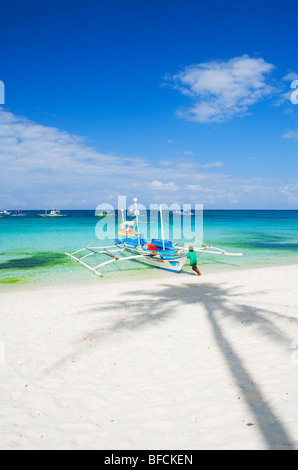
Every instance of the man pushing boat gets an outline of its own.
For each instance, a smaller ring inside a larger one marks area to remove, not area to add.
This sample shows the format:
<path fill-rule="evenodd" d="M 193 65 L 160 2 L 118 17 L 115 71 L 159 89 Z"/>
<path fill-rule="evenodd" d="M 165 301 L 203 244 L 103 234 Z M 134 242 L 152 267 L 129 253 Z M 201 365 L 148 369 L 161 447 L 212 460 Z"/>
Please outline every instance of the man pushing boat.
<path fill-rule="evenodd" d="M 191 259 L 190 260 L 190 264 L 192 268 L 192 270 L 196 272 L 198 276 L 200 276 L 202 275 L 197 266 L 197 256 L 195 251 L 194 250 L 193 246 L 190 246 L 187 254 L 187 258 Z"/>

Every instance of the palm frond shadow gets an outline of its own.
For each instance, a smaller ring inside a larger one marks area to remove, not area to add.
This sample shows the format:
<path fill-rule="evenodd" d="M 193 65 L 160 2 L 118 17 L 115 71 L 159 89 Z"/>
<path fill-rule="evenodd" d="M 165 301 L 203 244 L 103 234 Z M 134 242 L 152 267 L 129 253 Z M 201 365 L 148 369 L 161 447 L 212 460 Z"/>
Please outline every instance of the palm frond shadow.
<path fill-rule="evenodd" d="M 253 325 L 271 341 L 275 341 L 287 346 L 292 341 L 272 322 L 271 317 L 287 322 L 298 322 L 297 318 L 279 315 L 275 312 L 262 309 L 256 309 L 243 303 L 237 303 L 237 309 L 231 309 L 228 299 L 237 294 L 230 289 L 210 283 L 185 283 L 181 286 L 166 284 L 160 285 L 158 289 L 129 292 L 123 295 L 123 302 L 126 312 L 125 317 L 119 318 L 119 303 L 112 301 L 90 306 L 78 314 L 98 317 L 99 323 L 103 309 L 109 313 L 110 322 L 103 329 L 101 324 L 97 329 L 89 332 L 90 336 L 100 340 L 106 339 L 109 335 L 120 330 L 124 326 L 132 331 L 138 332 L 148 324 L 158 326 L 161 321 L 166 321 L 179 312 L 179 306 L 187 304 L 192 305 L 197 302 L 203 305 L 216 342 L 238 389 L 244 397 L 246 405 L 255 417 L 255 421 L 268 447 L 273 450 L 278 449 L 290 449 L 294 447 L 295 443 L 285 427 L 265 398 L 260 386 L 256 383 L 250 373 L 245 367 L 236 349 L 224 333 L 220 323 L 221 318 L 228 318 L 235 322 L 235 327 L 239 322 L 249 329 Z M 76 354 L 86 354 L 85 350 L 81 348 Z"/>

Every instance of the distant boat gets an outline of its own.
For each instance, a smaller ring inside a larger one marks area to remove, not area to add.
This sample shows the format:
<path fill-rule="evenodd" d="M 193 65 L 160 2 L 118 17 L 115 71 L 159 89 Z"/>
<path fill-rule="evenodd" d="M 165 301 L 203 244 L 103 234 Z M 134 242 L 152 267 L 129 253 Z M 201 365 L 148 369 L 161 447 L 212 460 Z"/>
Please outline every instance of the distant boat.
<path fill-rule="evenodd" d="M 97 212 L 96 210 L 95 215 L 96 216 L 101 218 L 106 217 L 111 217 L 113 214 L 108 211 L 101 211 Z"/>
<path fill-rule="evenodd" d="M 67 215 L 63 214 L 62 215 L 60 210 L 53 210 L 48 213 L 47 210 L 46 210 L 44 214 L 37 214 L 37 216 L 46 218 L 63 217 L 67 217 Z"/>
<path fill-rule="evenodd" d="M 0 216 L 6 215 L 4 216 L 9 215 L 11 214 L 11 213 L 5 210 L 1 210 L 0 212 Z"/>
<path fill-rule="evenodd" d="M 19 211 L 15 212 L 13 215 L 12 213 L 12 217 L 22 217 L 27 215 L 21 212 L 22 211 Z"/>
<path fill-rule="evenodd" d="M 174 214 L 187 215 L 192 215 L 191 211 L 179 211 L 177 210 L 173 212 Z"/>

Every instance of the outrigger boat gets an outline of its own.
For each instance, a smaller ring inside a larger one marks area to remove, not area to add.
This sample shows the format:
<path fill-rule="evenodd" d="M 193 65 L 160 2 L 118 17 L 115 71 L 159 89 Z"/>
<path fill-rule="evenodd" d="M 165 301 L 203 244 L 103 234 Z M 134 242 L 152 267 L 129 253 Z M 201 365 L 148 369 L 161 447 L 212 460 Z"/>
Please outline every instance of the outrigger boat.
<path fill-rule="evenodd" d="M 98 276 L 103 276 L 101 269 L 109 264 L 116 262 L 116 263 L 130 260 L 135 260 L 159 268 L 174 272 L 179 273 L 187 260 L 188 246 L 184 244 L 173 243 L 172 241 L 164 239 L 162 211 L 160 206 L 161 225 L 162 239 L 152 239 L 147 243 L 139 231 L 139 211 L 137 207 L 137 200 L 135 197 L 135 221 L 125 221 L 122 209 L 122 222 L 120 226 L 121 231 L 118 232 L 118 238 L 114 240 L 114 244 L 109 246 L 95 246 L 97 239 L 89 245 L 72 253 L 65 253 L 68 257 L 78 262 Z M 221 249 L 203 244 L 199 247 L 194 247 L 194 251 L 198 253 L 204 253 L 227 256 L 241 256 L 243 253 L 230 253 Z M 105 256 L 108 258 L 93 267 L 87 263 L 87 258 L 95 256 Z M 137 233 L 133 231 L 134 227 L 137 227 Z"/>
<path fill-rule="evenodd" d="M 44 214 L 37 214 L 37 216 L 45 218 L 62 217 L 67 217 L 67 215 L 65 214 L 61 214 L 61 212 L 60 210 L 56 210 L 52 209 L 48 214 L 47 209 Z"/>

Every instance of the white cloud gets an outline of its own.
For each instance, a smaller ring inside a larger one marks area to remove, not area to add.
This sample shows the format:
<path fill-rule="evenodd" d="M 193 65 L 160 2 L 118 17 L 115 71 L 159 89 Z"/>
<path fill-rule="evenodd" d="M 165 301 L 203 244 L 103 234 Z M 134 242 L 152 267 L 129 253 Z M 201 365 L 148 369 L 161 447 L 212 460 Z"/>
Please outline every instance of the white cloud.
<path fill-rule="evenodd" d="M 224 166 L 224 163 L 221 161 L 216 161 L 215 162 L 205 163 L 207 164 L 202 164 L 201 163 L 200 168 L 213 168 L 220 167 Z"/>
<path fill-rule="evenodd" d="M 298 203 L 298 182 L 293 183 L 287 184 L 285 185 L 280 187 L 280 193 L 286 196 L 286 197 L 288 201 L 293 203 L 296 204 Z"/>
<path fill-rule="evenodd" d="M 214 188 L 203 187 L 200 185 L 187 185 L 186 189 L 192 191 L 207 193 L 213 193 L 222 194 L 223 192 L 223 190 L 222 189 L 218 189 Z"/>
<path fill-rule="evenodd" d="M 0 208 L 15 209 L 23 209 L 30 208 L 43 209 L 55 206 L 62 209 L 73 208 L 93 208 L 103 202 L 115 203 L 118 195 L 125 195 L 130 199 L 137 196 L 141 202 L 178 203 L 202 203 L 206 206 L 217 208 L 228 207 L 261 207 L 294 204 L 296 193 L 291 179 L 253 178 L 243 178 L 222 172 L 223 161 L 198 162 L 193 156 L 184 155 L 183 158 L 159 161 L 155 158 L 125 158 L 111 154 L 104 154 L 89 146 L 83 138 L 55 128 L 40 125 L 25 118 L 6 111 L 0 108 Z"/>
<path fill-rule="evenodd" d="M 110 154 L 103 154 L 88 146 L 84 139 L 53 127 L 42 126 L 22 117 L 0 109 L 0 164 L 1 168 L 0 177 L 0 206 L 4 204 L 24 206 L 25 201 L 28 206 L 40 208 L 51 205 L 59 205 L 65 207 L 82 207 L 89 203 L 88 207 L 94 207 L 111 189 L 115 194 L 126 188 L 131 188 L 134 181 L 140 178 L 150 164 L 144 159 L 126 159 Z M 4 196 L 13 188 L 15 196 L 13 200 Z"/>
<path fill-rule="evenodd" d="M 294 72 L 290 72 L 288 73 L 283 77 L 282 77 L 284 81 L 293 81 L 297 79 L 298 79 L 298 74 Z"/>
<path fill-rule="evenodd" d="M 291 102 L 293 91 L 290 84 L 285 85 L 284 83 L 280 82 L 279 88 L 279 93 L 274 99 L 272 103 L 275 106 L 280 106 L 286 104 L 291 104 Z M 293 72 L 290 72 L 286 74 L 286 75 L 282 77 L 282 81 L 285 82 L 291 82 L 298 79 L 298 74 Z M 293 112 L 293 109 L 285 109 L 285 114 L 290 114 L 288 113 Z"/>
<path fill-rule="evenodd" d="M 177 111 L 177 116 L 189 120 L 201 122 L 221 122 L 236 116 L 241 116 L 248 113 L 249 108 L 256 103 L 272 93 L 273 87 L 268 83 L 267 78 L 268 74 L 275 68 L 273 64 L 268 63 L 262 58 L 252 58 L 246 55 L 225 61 L 216 60 L 208 62 L 196 64 L 186 67 L 178 73 L 171 76 L 169 74 L 166 78 L 173 88 L 178 90 L 192 99 L 195 103 L 187 109 Z"/>
<path fill-rule="evenodd" d="M 298 192 L 298 182 L 294 183 L 288 184 L 282 187 L 282 191 L 293 191 Z"/>
<path fill-rule="evenodd" d="M 160 181 L 156 180 L 155 180 L 150 183 L 150 189 L 156 190 L 171 191 L 176 191 L 180 188 L 174 182 L 164 183 Z"/>
<path fill-rule="evenodd" d="M 286 139 L 293 139 L 298 140 L 298 131 L 289 131 L 285 133 L 282 137 Z"/>

